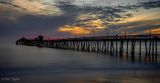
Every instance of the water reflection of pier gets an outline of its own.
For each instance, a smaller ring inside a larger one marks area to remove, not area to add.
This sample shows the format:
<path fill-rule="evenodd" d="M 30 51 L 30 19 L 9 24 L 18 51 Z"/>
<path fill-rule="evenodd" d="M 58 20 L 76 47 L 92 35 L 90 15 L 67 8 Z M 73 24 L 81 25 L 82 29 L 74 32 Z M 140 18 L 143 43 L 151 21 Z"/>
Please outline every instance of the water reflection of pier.
<path fill-rule="evenodd" d="M 43 36 L 39 36 L 38 38 L 32 39 L 20 38 L 22 39 L 17 40 L 16 44 L 19 45 L 35 46 L 44 47 L 56 48 L 63 49 L 71 50 L 84 51 L 93 52 L 110 54 L 111 56 L 130 57 L 131 60 L 134 61 L 138 58 L 139 61 L 144 60 L 148 62 L 157 62 L 158 58 L 158 50 L 159 52 L 158 44 L 160 40 L 160 34 L 156 35 L 136 35 L 118 36 L 109 36 L 91 37 L 71 38 L 62 39 L 44 40 L 43 41 Z"/>

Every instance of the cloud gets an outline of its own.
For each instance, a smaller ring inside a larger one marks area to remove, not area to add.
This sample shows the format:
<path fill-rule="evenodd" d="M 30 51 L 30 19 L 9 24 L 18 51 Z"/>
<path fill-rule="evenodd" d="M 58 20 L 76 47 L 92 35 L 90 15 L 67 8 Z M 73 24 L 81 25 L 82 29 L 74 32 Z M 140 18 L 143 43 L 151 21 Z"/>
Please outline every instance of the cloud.
<path fill-rule="evenodd" d="M 35 15 L 57 15 L 61 14 L 61 12 L 59 8 L 53 5 L 47 4 L 47 2 L 36 0 L 31 0 L 33 1 L 29 0 L 13 0 L 12 3 L 13 4 L 14 4 L 23 9 L 24 9 L 26 10 L 22 12 L 24 12 Z"/>
<path fill-rule="evenodd" d="M 151 34 L 160 34 L 160 27 L 158 28 L 148 30 L 144 30 L 144 33 L 149 34 L 150 34 L 151 31 Z"/>
<path fill-rule="evenodd" d="M 158 33 L 160 25 L 159 22 L 160 24 L 159 18 L 160 20 L 160 11 L 159 13 L 160 7 L 160 1 L 148 1 L 144 2 L 141 2 L 135 5 L 119 6 L 121 10 L 122 9 L 130 12 L 132 16 L 128 18 L 127 18 L 124 20 L 122 20 L 118 22 L 109 28 L 107 28 L 113 30 L 111 31 L 116 31 L 118 35 L 119 34 L 123 34 L 123 32 L 127 32 L 129 34 L 144 34 L 148 33 L 146 31 L 154 29 L 153 31 L 154 35 L 156 33 Z M 158 30 L 157 32 L 154 30 Z M 123 17 L 123 12 L 122 15 Z M 114 29 L 111 29 L 112 28 Z"/>
<path fill-rule="evenodd" d="M 0 2 L 0 6 L 1 18 L 4 18 L 3 20 L 9 19 L 13 20 L 14 17 L 14 20 L 20 17 L 21 16 L 28 15 L 43 16 L 58 16 L 62 14 L 62 11 L 57 7 L 53 4 L 50 3 L 46 0 L 47 1 L 42 0 L 44 1 L 40 0 L 1 0 Z M 54 3 L 53 1 L 52 3 Z M 2 16 L 3 14 L 3 17 Z"/>
<path fill-rule="evenodd" d="M 152 2 L 148 0 L 143 0 L 143 2 L 135 4 L 124 4 L 126 5 L 121 4 L 117 6 L 107 5 L 110 3 L 106 3 L 108 4 L 104 6 L 99 5 L 97 6 L 89 5 L 85 4 L 85 7 L 83 3 L 78 4 L 77 0 L 69 0 L 69 2 L 59 2 L 62 0 L 0 0 L 0 24 L 1 28 L 0 35 L 14 35 L 12 34 L 18 35 L 31 32 L 48 34 L 56 34 L 54 35 L 65 34 L 67 33 L 80 35 L 85 34 L 91 34 L 94 32 L 104 34 L 103 31 L 109 31 L 109 30 L 113 32 L 116 31 L 115 33 L 120 33 L 126 30 L 131 33 L 138 32 L 138 31 L 145 32 L 144 30 L 148 30 L 148 25 L 144 26 L 140 26 L 140 23 L 145 24 L 146 20 L 146 19 L 151 20 L 153 20 L 157 18 L 159 14 L 159 7 L 158 5 L 154 6 L 154 3 L 158 4 L 159 2 L 156 3 L 155 1 L 149 5 L 148 3 Z M 98 1 L 103 4 L 104 3 L 98 0 L 95 0 L 92 3 L 92 0 L 88 0 L 87 4 L 93 3 L 97 3 L 95 2 Z M 150 28 L 154 28 L 154 29 L 158 28 L 159 24 L 155 24 L 153 23 L 150 25 L 157 25 L 155 26 L 150 26 Z M 142 12 L 148 10 L 146 7 L 150 7 L 149 8 L 149 12 Z M 130 26 L 134 26 L 133 27 L 132 29 L 126 29 Z M 133 19 L 137 19 L 131 22 L 128 20 L 132 20 Z M 16 23 L 11 22 L 14 20 Z M 129 23 L 130 25 L 129 25 L 125 23 Z M 130 2 L 134 2 L 133 0 Z M 135 26 L 134 25 L 137 25 L 137 27 Z M 145 22 L 140 22 L 143 21 Z"/>
<path fill-rule="evenodd" d="M 82 35 L 89 34 L 92 32 L 82 27 L 78 26 L 65 25 L 61 27 L 60 27 L 58 31 L 63 32 L 68 32 L 72 34 L 78 35 Z"/>
<path fill-rule="evenodd" d="M 92 33 L 96 31 L 102 30 L 102 29 L 106 28 L 105 24 L 103 23 L 104 22 L 99 19 L 95 19 L 95 20 L 81 21 L 77 23 L 70 25 L 66 25 L 59 27 L 58 31 L 63 32 L 68 32 L 72 34 L 79 35 L 91 34 Z"/>
<path fill-rule="evenodd" d="M 157 34 L 160 28 L 160 19 L 155 19 L 151 20 L 145 20 L 141 21 L 131 22 L 124 24 L 117 25 L 118 29 L 117 30 L 116 28 L 117 32 L 121 32 L 121 33 L 118 34 L 122 34 L 122 32 L 128 32 L 126 33 L 131 34 L 144 34 L 149 33 L 146 31 L 153 30 L 152 34 L 153 32 L 153 34 Z"/>
<path fill-rule="evenodd" d="M 141 3 L 140 6 L 147 9 L 160 7 L 160 1 L 158 0 L 157 1 L 153 1 L 145 2 Z"/>
<path fill-rule="evenodd" d="M 124 20 L 129 17 L 131 17 L 133 16 L 124 9 L 115 7 L 106 7 L 108 6 L 102 7 L 98 7 L 90 6 L 82 7 L 71 4 L 66 4 L 66 3 L 64 4 L 58 8 L 61 8 L 65 13 L 65 11 L 67 12 L 71 12 L 68 14 L 72 15 L 76 15 L 76 17 L 75 22 L 60 26 L 58 31 L 63 32 L 68 32 L 72 34 L 73 34 L 73 32 L 78 26 L 80 30 L 84 30 L 87 31 L 85 30 L 89 31 L 85 34 L 87 34 L 91 33 L 90 34 L 94 31 L 96 32 L 101 31 L 107 28 L 111 25 L 117 22 Z M 78 35 L 80 34 L 79 32 Z M 83 34 L 85 33 L 80 33 Z M 67 29 L 66 27 L 67 25 Z M 75 32 L 74 34 L 76 34 Z M 124 14 L 121 14 L 122 13 Z"/>
<path fill-rule="evenodd" d="M 11 5 L 0 4 L 0 21 L 8 21 L 12 20 L 12 21 L 17 19 L 17 17 L 21 17 L 23 15 L 21 14 L 20 14 L 18 10 L 20 9 L 14 8 L 13 9 Z"/>

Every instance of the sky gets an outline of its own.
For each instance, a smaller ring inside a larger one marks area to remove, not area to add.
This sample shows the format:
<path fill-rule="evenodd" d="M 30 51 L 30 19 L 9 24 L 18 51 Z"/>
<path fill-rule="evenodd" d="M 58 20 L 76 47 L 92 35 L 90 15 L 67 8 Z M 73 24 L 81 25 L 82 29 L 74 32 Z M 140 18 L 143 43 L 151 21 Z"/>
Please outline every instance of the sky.
<path fill-rule="evenodd" d="M 0 0 L 0 39 L 3 40 L 15 40 L 24 36 L 30 38 L 36 37 L 38 35 L 43 35 L 47 38 L 59 38 L 79 36 L 93 36 L 93 34 L 97 36 L 113 35 L 118 34 L 118 35 L 129 34 L 149 34 L 150 32 L 153 34 L 160 34 L 160 0 Z"/>

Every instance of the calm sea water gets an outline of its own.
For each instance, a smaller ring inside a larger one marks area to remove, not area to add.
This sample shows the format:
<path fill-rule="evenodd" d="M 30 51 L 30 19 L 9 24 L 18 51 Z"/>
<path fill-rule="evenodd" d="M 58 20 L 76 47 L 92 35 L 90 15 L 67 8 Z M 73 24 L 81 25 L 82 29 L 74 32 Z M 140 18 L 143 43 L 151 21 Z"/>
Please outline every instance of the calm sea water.
<path fill-rule="evenodd" d="M 72 51 L 48 48 L 40 48 L 36 47 L 22 46 L 9 45 L 7 46 L 1 46 L 0 49 L 0 83 L 53 83 L 160 83 L 160 64 L 158 63 L 154 63 L 136 62 L 132 62 L 124 58 L 124 59 L 104 54 L 100 54 L 85 52 Z"/>

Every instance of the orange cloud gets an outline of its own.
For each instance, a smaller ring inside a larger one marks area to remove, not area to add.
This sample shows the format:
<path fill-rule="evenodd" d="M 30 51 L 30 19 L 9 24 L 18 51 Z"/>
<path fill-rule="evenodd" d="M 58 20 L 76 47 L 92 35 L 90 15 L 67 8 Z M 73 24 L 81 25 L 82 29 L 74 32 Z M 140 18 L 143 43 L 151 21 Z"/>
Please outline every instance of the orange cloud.
<path fill-rule="evenodd" d="M 160 28 L 156 28 L 154 29 L 148 30 L 144 30 L 144 33 L 150 33 L 151 31 L 151 34 L 160 34 Z"/>
<path fill-rule="evenodd" d="M 128 34 L 130 34 L 135 33 L 133 34 L 138 34 L 149 33 L 146 31 L 149 31 L 152 27 L 153 29 L 153 33 L 156 33 L 154 34 L 159 33 L 157 29 L 157 31 L 154 31 L 154 28 L 157 28 L 160 24 L 160 19 L 154 19 L 154 20 L 140 21 L 136 22 L 132 24 L 132 23 L 122 25 L 124 24 L 119 25 L 121 26 L 121 25 L 124 27 L 118 27 L 120 28 L 115 31 L 120 32 L 127 31 L 125 32 L 133 30 L 132 31 L 132 32 Z M 138 31 L 139 28 L 140 31 Z M 145 31 L 141 31 L 144 30 L 145 29 Z"/>
<path fill-rule="evenodd" d="M 146 34 L 160 34 L 160 28 L 155 28 L 153 29 L 147 29 L 142 31 L 132 32 L 134 33 L 129 33 L 129 35 L 133 35 Z"/>
<path fill-rule="evenodd" d="M 91 20 L 84 22 L 79 23 L 82 24 L 87 27 L 90 28 L 88 27 L 94 28 L 101 29 L 105 28 L 105 25 L 103 21 L 99 19 L 94 19 L 96 20 Z"/>
<path fill-rule="evenodd" d="M 92 32 L 88 30 L 78 26 L 76 26 L 64 25 L 65 26 L 60 27 L 58 31 L 61 32 L 68 32 L 72 34 L 78 35 L 82 35 L 89 34 Z"/>
<path fill-rule="evenodd" d="M 146 21 L 142 23 L 141 22 L 138 24 L 132 25 L 127 27 L 126 30 L 131 29 L 135 29 L 136 28 L 149 26 L 154 25 L 160 25 L 160 20 L 149 20 L 151 21 Z"/>
<path fill-rule="evenodd" d="M 99 31 L 105 29 L 106 28 L 104 22 L 99 19 L 95 19 L 97 20 L 91 20 L 83 22 L 79 22 L 72 25 L 65 25 L 59 28 L 58 31 L 61 32 L 68 32 L 72 34 L 81 35 L 91 34 L 94 30 L 95 33 L 95 31 Z"/>
<path fill-rule="evenodd" d="M 156 8 L 152 9 L 147 9 L 149 10 L 139 9 L 139 11 L 134 13 L 133 12 L 134 16 L 123 21 L 121 22 L 124 23 L 131 22 L 144 21 L 156 19 L 159 19 L 160 17 L 160 11 L 159 13 L 160 8 Z"/>

